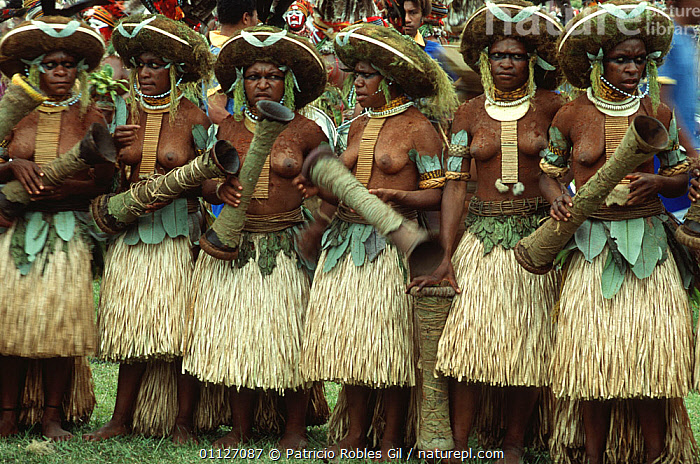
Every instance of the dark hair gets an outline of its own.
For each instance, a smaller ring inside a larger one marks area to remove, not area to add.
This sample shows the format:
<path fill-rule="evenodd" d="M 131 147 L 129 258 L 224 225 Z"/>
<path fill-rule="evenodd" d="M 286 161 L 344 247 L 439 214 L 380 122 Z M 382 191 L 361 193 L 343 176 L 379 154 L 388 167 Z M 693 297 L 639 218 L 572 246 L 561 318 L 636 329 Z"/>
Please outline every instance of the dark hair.
<path fill-rule="evenodd" d="M 248 13 L 252 16 L 257 10 L 257 0 L 217 0 L 217 11 L 218 19 L 221 24 L 229 24 L 231 25 L 239 23 L 243 19 L 244 13 Z"/>
<path fill-rule="evenodd" d="M 432 9 L 432 2 L 429 0 L 400 0 L 400 4 L 403 10 L 405 11 L 404 2 L 408 1 L 412 1 L 417 7 L 421 9 L 421 13 L 423 18 L 427 17 L 431 13 Z M 405 12 L 403 14 L 405 17 Z"/>

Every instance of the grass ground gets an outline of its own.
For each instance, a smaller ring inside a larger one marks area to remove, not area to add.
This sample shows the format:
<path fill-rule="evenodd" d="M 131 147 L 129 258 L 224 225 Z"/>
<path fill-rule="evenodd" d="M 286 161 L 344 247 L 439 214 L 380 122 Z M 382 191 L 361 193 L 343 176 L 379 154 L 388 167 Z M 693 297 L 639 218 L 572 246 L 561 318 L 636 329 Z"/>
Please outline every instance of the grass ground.
<path fill-rule="evenodd" d="M 169 439 L 148 438 L 133 436 L 119 438 L 97 443 L 85 442 L 79 438 L 84 433 L 101 426 L 109 420 L 114 406 L 118 369 L 118 364 L 94 361 L 92 365 L 97 405 L 90 424 L 73 428 L 74 439 L 64 443 L 50 444 L 43 441 L 37 428 L 25 431 L 16 438 L 0 440 L 0 464 L 166 464 L 178 464 L 201 463 L 205 461 L 243 461 L 243 459 L 217 459 L 217 454 L 211 455 L 209 445 L 226 432 L 226 428 L 200 437 L 200 444 L 191 444 L 183 446 L 173 446 Z M 273 442 L 268 438 L 249 444 L 248 449 L 261 449 L 251 461 L 270 463 L 275 462 L 323 462 L 319 460 L 281 458 L 276 461 L 270 458 Z M 685 400 L 696 440 L 700 441 L 700 394 L 692 394 Z M 326 445 L 326 426 L 309 429 L 310 449 L 323 449 Z M 335 405 L 339 389 L 336 384 L 326 383 L 326 395 L 331 408 Z M 552 464 L 547 453 L 528 454 L 528 464 Z M 700 296 L 699 291 L 691 301 L 695 323 L 697 321 Z M 488 460 L 464 462 L 483 463 L 493 462 Z M 99 289 L 99 284 L 95 282 L 95 295 Z M 207 457 L 200 457 L 205 452 Z"/>
<path fill-rule="evenodd" d="M 77 436 L 69 442 L 57 444 L 44 444 L 37 428 L 26 431 L 17 437 L 0 441 L 0 463 L 6 464 L 178 464 L 201 463 L 205 461 L 228 461 L 210 457 L 209 444 L 227 431 L 223 427 L 217 432 L 202 436 L 198 445 L 173 446 L 169 439 L 149 438 L 130 436 L 97 443 L 86 443 L 79 438 L 82 434 L 107 422 L 111 416 L 116 392 L 118 365 L 113 363 L 93 362 L 92 366 L 97 400 L 97 405 L 89 425 L 77 427 L 71 431 Z M 696 439 L 700 440 L 700 394 L 691 394 L 686 401 Z M 251 461 L 271 463 L 270 452 L 273 448 L 270 438 L 249 444 L 248 448 L 261 449 L 260 457 Z M 322 449 L 326 446 L 325 435 L 326 427 L 312 427 L 309 432 L 310 445 L 309 449 Z M 335 404 L 339 388 L 334 384 L 326 384 L 326 393 L 331 407 Z M 529 464 L 551 464 L 550 458 L 545 454 L 534 454 L 529 457 Z M 278 462 L 283 463 L 290 462 L 301 463 L 303 460 L 282 458 Z M 199 454 L 207 452 L 207 458 L 201 458 Z M 323 462 L 319 460 L 306 460 L 302 462 Z M 487 463 L 492 461 L 482 460 L 472 462 Z M 243 459 L 228 459 L 239 462 Z"/>

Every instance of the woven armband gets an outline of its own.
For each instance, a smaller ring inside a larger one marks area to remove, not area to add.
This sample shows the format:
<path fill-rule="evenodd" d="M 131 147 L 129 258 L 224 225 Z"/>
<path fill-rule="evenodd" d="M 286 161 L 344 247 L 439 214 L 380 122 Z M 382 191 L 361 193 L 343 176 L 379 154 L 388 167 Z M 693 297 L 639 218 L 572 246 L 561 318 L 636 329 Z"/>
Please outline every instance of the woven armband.
<path fill-rule="evenodd" d="M 445 172 L 441 169 L 429 172 L 421 173 L 419 179 L 419 189 L 426 189 L 443 188 L 445 181 Z"/>
<path fill-rule="evenodd" d="M 548 163 L 543 157 L 540 161 L 539 165 L 542 172 L 549 177 L 556 179 L 564 176 L 569 172 L 569 167 L 558 167 Z"/>
<path fill-rule="evenodd" d="M 675 175 L 688 173 L 689 171 L 693 169 L 693 165 L 687 159 L 682 162 L 676 165 L 671 167 L 663 168 L 659 169 L 658 175 L 668 177 L 675 176 Z"/>
<path fill-rule="evenodd" d="M 448 149 L 448 155 L 451 157 L 469 158 L 470 154 L 469 147 L 450 143 Z"/>
<path fill-rule="evenodd" d="M 447 171 L 445 174 L 445 179 L 448 180 L 467 181 L 471 179 L 471 174 L 468 172 L 461 172 Z"/>

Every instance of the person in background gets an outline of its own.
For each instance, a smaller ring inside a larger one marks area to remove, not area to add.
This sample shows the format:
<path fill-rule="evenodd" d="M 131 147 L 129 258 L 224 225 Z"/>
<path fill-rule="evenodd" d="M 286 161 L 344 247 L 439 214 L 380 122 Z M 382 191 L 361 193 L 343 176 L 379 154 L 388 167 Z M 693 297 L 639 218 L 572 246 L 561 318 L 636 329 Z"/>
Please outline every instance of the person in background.
<path fill-rule="evenodd" d="M 675 111 L 679 131 L 679 141 L 689 158 L 697 157 L 698 138 L 695 117 L 698 106 L 698 52 L 694 26 L 700 23 L 700 0 L 670 0 L 669 5 L 669 12 L 674 22 L 675 27 L 671 48 L 663 64 L 659 69 L 659 76 L 658 80 L 661 85 L 661 100 Z M 690 205 L 690 201 L 685 195 L 675 198 L 662 197 L 663 205 L 681 221 Z M 658 162 L 655 158 L 655 169 L 659 168 Z M 696 176 L 700 176 L 700 171 L 696 171 Z"/>
<path fill-rule="evenodd" d="M 257 25 L 259 21 L 257 7 L 257 0 L 217 0 L 217 12 L 220 29 L 209 32 L 210 49 L 213 54 L 218 56 L 220 49 L 227 40 L 243 29 Z M 216 83 L 207 91 L 208 103 L 207 113 L 213 123 L 218 124 L 230 114 L 233 103 L 223 92 L 219 92 L 220 86 Z"/>

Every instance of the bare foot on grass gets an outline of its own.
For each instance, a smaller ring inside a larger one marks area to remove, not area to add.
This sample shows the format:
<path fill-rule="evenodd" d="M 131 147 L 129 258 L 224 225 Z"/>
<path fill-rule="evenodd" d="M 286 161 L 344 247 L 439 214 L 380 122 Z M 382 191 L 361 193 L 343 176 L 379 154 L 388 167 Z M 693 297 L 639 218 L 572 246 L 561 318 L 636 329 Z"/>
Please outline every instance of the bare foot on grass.
<path fill-rule="evenodd" d="M 83 439 L 87 441 L 100 441 L 120 436 L 128 435 L 129 431 L 126 425 L 123 423 L 111 420 L 103 426 L 95 431 L 83 435 Z"/>

